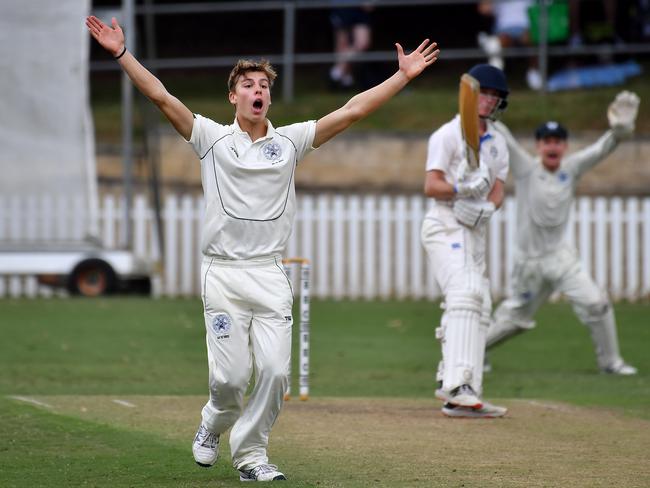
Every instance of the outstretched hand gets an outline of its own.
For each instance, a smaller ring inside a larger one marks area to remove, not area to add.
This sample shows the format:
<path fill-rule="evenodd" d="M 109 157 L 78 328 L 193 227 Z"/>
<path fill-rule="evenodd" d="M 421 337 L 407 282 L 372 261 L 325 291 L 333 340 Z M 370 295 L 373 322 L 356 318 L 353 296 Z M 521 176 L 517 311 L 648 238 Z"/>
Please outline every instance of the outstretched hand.
<path fill-rule="evenodd" d="M 112 18 L 112 27 L 108 26 L 95 16 L 89 16 L 86 20 L 86 24 L 92 37 L 96 39 L 99 44 L 108 51 L 113 54 L 114 57 L 119 55 L 123 51 L 125 40 L 124 34 L 115 17 Z"/>
<path fill-rule="evenodd" d="M 399 66 L 399 70 L 410 80 L 419 75 L 425 68 L 434 63 L 437 59 L 440 51 L 436 48 L 438 43 L 432 42 L 431 44 L 429 39 L 425 39 L 416 49 L 406 56 L 401 45 L 397 42 L 395 45 L 397 49 Z"/>
<path fill-rule="evenodd" d="M 614 101 L 609 105 L 607 114 L 610 127 L 621 135 L 630 135 L 634 130 L 640 102 L 639 98 L 634 92 L 624 91 L 617 95 Z"/>

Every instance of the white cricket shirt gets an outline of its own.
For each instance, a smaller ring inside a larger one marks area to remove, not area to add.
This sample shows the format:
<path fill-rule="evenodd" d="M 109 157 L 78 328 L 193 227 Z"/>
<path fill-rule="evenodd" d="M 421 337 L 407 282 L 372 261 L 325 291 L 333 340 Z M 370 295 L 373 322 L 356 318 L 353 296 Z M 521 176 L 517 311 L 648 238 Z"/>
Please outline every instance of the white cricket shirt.
<path fill-rule="evenodd" d="M 567 245 L 566 239 L 571 210 L 573 206 L 576 186 L 581 175 L 603 159 L 614 150 L 618 143 L 613 131 L 608 131 L 595 143 L 579 151 L 564 157 L 558 169 L 554 172 L 548 171 L 543 165 L 539 157 L 535 157 L 520 146 L 504 124 L 497 123 L 498 131 L 504 135 L 510 154 L 510 161 L 515 183 L 515 193 L 517 208 L 517 230 L 516 241 L 518 256 L 522 258 L 543 256 L 556 250 L 563 245 Z"/>
<path fill-rule="evenodd" d="M 452 120 L 443 125 L 429 137 L 426 167 L 426 171 L 437 170 L 442 171 L 447 182 L 453 185 L 458 181 L 458 174 L 461 163 L 465 159 L 464 146 L 460 124 L 460 116 L 456 115 Z M 495 128 L 492 122 L 488 121 L 486 134 L 481 138 L 480 149 L 480 160 L 482 165 L 487 165 L 490 179 L 490 190 L 498 178 L 505 183 L 509 167 L 508 150 L 504 138 Z M 437 207 L 451 207 L 451 201 L 436 201 L 436 205 L 426 215 L 433 217 L 438 213 Z"/>
<path fill-rule="evenodd" d="M 195 116 L 190 142 L 201 161 L 201 171 L 206 207 L 201 244 L 202 254 L 229 259 L 246 259 L 282 253 L 290 235 L 295 213 L 295 197 L 294 174 L 297 163 L 312 149 L 316 125 L 315 120 L 276 128 L 268 121 L 267 135 L 253 142 L 247 133 L 240 129 L 236 119 L 232 125 L 222 125 L 200 115 Z"/>

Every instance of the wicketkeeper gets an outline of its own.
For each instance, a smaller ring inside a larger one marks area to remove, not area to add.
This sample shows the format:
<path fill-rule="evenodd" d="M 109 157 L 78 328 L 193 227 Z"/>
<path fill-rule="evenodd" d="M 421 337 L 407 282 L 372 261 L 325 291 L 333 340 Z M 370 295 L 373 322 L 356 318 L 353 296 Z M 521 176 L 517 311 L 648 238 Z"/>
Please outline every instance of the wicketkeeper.
<path fill-rule="evenodd" d="M 430 260 L 437 282 L 444 296 L 442 321 L 436 333 L 442 344 L 442 359 L 436 376 L 440 384 L 435 395 L 445 402 L 441 410 L 446 416 L 461 417 L 499 417 L 505 415 L 506 409 L 481 400 L 484 350 L 491 311 L 491 300 L 488 281 L 485 275 L 486 230 L 489 220 L 504 198 L 504 185 L 508 172 L 508 151 L 504 138 L 496 131 L 493 122 L 506 107 L 509 90 L 503 72 L 493 66 L 482 64 L 474 66 L 468 73 L 481 84 L 478 96 L 478 129 L 480 138 L 478 168 L 471 169 L 460 114 L 437 130 L 429 138 L 426 167 L 425 194 L 434 199 L 434 204 L 422 223 L 421 238 Z"/>
<path fill-rule="evenodd" d="M 520 332 L 532 329 L 535 325 L 534 314 L 553 292 L 559 291 L 570 301 L 578 318 L 589 329 L 595 350 L 598 366 L 602 372 L 623 375 L 636 374 L 637 370 L 623 361 L 619 351 L 613 307 L 605 291 L 600 289 L 583 267 L 576 251 L 566 240 L 570 211 L 573 205 L 576 187 L 580 177 L 588 170 L 606 158 L 617 146 L 619 142 L 633 134 L 640 99 L 634 93 L 623 91 L 617 95 L 607 111 L 610 128 L 597 142 L 565 158 L 568 135 L 566 128 L 554 121 L 544 123 L 535 131 L 537 158 L 530 155 L 519 145 L 505 126 L 498 122 L 497 129 L 505 136 L 510 154 L 510 166 L 514 175 L 517 207 L 516 254 L 512 280 L 512 294 L 498 306 L 489 329 L 487 343 L 488 349 Z"/>
<path fill-rule="evenodd" d="M 342 107 L 318 120 L 274 128 L 266 116 L 271 102 L 271 90 L 276 74 L 268 62 L 238 61 L 228 79 L 228 97 L 236 112 L 232 124 L 223 125 L 192 112 L 126 50 L 122 31 L 114 18 L 110 28 L 94 17 L 88 17 L 87 25 L 93 37 L 114 56 L 137 88 L 157 106 L 183 138 L 192 145 L 200 159 L 206 209 L 202 240 L 203 260 L 201 278 L 209 369 L 209 399 L 202 411 L 202 420 L 192 445 L 195 462 L 208 468 L 217 461 L 220 435 L 230 429 L 230 445 L 233 463 L 243 481 L 266 481 L 287 479 L 278 467 L 268 463 L 267 450 L 270 431 L 278 416 L 288 384 L 290 364 L 293 295 L 290 283 L 283 270 L 281 257 L 291 232 L 296 208 L 294 174 L 297 164 L 307 153 L 323 144 L 384 104 L 437 59 L 436 44 L 426 40 L 408 55 L 396 44 L 399 70 L 382 83 L 353 97 Z M 243 399 L 254 371 L 255 386 L 246 405 Z"/>

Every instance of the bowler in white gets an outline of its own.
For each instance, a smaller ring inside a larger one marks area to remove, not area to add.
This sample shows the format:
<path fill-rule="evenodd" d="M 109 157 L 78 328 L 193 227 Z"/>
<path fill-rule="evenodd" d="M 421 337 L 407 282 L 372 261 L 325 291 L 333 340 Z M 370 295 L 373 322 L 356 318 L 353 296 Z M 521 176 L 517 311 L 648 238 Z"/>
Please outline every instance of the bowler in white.
<path fill-rule="evenodd" d="M 114 56 L 137 88 L 158 107 L 182 137 L 192 145 L 200 160 L 206 208 L 202 240 L 203 259 L 201 276 L 209 370 L 209 398 L 202 411 L 202 418 L 192 446 L 195 462 L 207 468 L 217 461 L 221 435 L 230 429 L 230 447 L 233 465 L 242 481 L 286 480 L 285 476 L 276 465 L 268 463 L 267 449 L 270 432 L 280 412 L 287 387 L 290 362 L 293 293 L 280 261 L 291 231 L 295 213 L 294 171 L 303 157 L 385 103 L 436 60 L 439 52 L 428 39 L 408 54 L 396 43 L 398 70 L 382 83 L 353 97 L 342 107 L 317 120 L 275 128 L 267 118 L 275 72 L 267 61 L 240 60 L 233 69 L 228 80 L 228 99 L 235 111 L 233 123 L 221 124 L 192 112 L 166 89 L 124 46 L 124 34 L 114 18 L 109 27 L 94 17 L 88 17 L 87 22 L 91 35 Z M 253 374 L 255 386 L 246 404 L 244 397 Z"/>

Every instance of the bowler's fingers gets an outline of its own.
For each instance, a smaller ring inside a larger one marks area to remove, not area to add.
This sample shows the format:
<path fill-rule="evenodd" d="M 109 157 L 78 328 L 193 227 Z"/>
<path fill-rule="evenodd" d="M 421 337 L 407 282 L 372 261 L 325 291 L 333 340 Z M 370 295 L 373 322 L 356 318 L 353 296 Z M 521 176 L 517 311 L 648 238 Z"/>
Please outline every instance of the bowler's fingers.
<path fill-rule="evenodd" d="M 416 50 L 418 52 L 423 52 L 423 51 L 430 41 L 427 37 L 421 44 L 420 44 Z"/>
<path fill-rule="evenodd" d="M 437 49 L 435 51 L 425 56 L 425 61 L 426 65 L 431 64 L 437 60 L 439 55 L 440 51 L 441 50 Z"/>
<path fill-rule="evenodd" d="M 113 16 L 111 21 L 113 30 L 121 32 L 121 28 L 115 17 L 114 18 Z"/>
<path fill-rule="evenodd" d="M 399 43 L 395 43 L 396 48 L 398 53 L 398 56 L 404 56 L 404 51 L 402 47 Z"/>
<path fill-rule="evenodd" d="M 422 55 L 426 57 L 427 56 L 437 47 L 437 43 L 436 42 L 432 42 L 429 46 L 426 47 L 426 49 L 422 50 Z"/>

